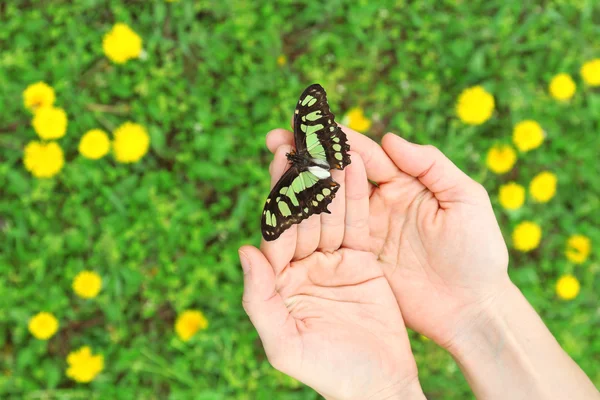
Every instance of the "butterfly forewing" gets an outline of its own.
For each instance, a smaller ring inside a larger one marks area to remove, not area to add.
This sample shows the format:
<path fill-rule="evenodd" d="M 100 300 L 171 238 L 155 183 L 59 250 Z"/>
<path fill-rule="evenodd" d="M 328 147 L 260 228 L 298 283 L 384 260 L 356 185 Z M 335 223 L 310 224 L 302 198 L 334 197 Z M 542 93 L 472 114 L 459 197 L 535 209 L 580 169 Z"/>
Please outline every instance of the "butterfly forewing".
<path fill-rule="evenodd" d="M 284 174 L 272 190 L 267 199 L 262 215 L 261 226 L 263 237 L 268 241 L 275 240 L 287 229 L 293 224 L 299 223 L 313 214 L 328 213 L 327 207 L 334 198 L 339 186 L 332 178 L 320 179 L 308 170 L 300 171 L 293 165 Z"/>
<path fill-rule="evenodd" d="M 308 151 L 311 158 L 327 162 L 332 169 L 342 169 L 351 162 L 348 152 L 350 148 L 345 134 L 336 123 L 328 105 L 326 93 L 322 86 L 314 83 L 303 92 L 296 107 L 294 115 L 294 135 L 297 152 Z"/>

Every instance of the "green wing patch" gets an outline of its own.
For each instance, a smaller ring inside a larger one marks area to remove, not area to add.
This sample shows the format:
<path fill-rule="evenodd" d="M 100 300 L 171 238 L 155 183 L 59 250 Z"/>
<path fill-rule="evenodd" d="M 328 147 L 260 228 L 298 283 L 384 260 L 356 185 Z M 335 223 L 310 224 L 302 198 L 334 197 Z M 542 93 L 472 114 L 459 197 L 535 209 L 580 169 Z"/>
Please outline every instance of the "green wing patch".
<path fill-rule="evenodd" d="M 348 152 L 350 148 L 345 134 L 335 122 L 335 118 L 328 105 L 326 93 L 322 86 L 318 84 L 312 84 L 301 95 L 294 113 L 294 134 L 296 147 L 299 152 L 307 151 L 311 158 L 327 162 L 332 169 L 342 169 L 351 162 Z"/>
<path fill-rule="evenodd" d="M 264 206 L 261 222 L 261 228 L 264 240 L 271 241 L 276 239 L 293 224 L 299 223 L 313 214 L 330 213 L 327 209 L 340 186 L 329 177 L 325 179 L 320 179 L 308 170 L 300 171 L 293 165 L 284 174 L 271 191 Z"/>

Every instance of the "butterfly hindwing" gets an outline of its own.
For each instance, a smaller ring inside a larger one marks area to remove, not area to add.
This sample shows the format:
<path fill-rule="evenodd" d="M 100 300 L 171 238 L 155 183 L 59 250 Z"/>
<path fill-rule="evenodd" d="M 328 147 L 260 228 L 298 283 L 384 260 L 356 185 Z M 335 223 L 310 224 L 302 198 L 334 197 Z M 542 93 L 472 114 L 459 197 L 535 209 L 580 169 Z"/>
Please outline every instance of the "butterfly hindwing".
<path fill-rule="evenodd" d="M 328 105 L 326 93 L 322 86 L 314 83 L 303 92 L 296 107 L 294 115 L 294 135 L 296 147 L 299 152 L 306 150 L 312 158 L 327 162 L 332 169 L 343 169 L 346 165 L 350 164 L 349 147 L 346 136 L 336 123 Z"/>
<path fill-rule="evenodd" d="M 328 213 L 327 207 L 334 198 L 339 186 L 331 177 L 320 179 L 308 170 L 300 171 L 293 165 L 284 174 L 274 187 L 269 195 L 265 204 L 261 220 L 261 226 L 263 237 L 268 241 L 275 240 L 287 229 L 293 224 L 299 223 L 313 214 Z"/>

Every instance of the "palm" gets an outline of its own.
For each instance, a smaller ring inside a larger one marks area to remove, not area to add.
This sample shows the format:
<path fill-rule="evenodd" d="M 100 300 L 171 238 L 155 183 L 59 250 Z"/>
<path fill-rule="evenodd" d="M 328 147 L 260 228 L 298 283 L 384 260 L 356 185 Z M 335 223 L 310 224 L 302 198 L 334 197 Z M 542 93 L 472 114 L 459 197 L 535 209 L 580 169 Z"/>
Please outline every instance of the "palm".
<path fill-rule="evenodd" d="M 397 365 L 412 366 L 416 377 L 416 367 L 412 361 L 403 321 L 393 294 L 372 253 L 345 249 L 330 253 L 316 252 L 301 260 L 293 262 L 279 274 L 278 281 L 281 285 L 279 292 L 297 326 L 299 334 L 291 344 L 286 357 L 301 367 L 294 371 L 294 376 L 311 386 L 317 388 L 323 395 L 347 398 L 367 398 L 381 389 L 408 377 L 397 369 Z M 338 376 L 345 377 L 341 381 Z"/>
<path fill-rule="evenodd" d="M 417 179 L 400 172 L 396 177 L 373 191 L 370 202 L 371 251 L 376 255 L 401 307 L 407 325 L 439 342 L 446 342 L 452 338 L 454 327 L 464 315 L 464 311 L 472 304 L 486 300 L 486 290 L 494 283 L 485 281 L 497 275 L 498 269 L 493 270 L 494 274 L 475 274 L 477 280 L 470 279 L 473 274 L 469 270 L 487 261 L 487 266 L 497 262 L 496 254 L 485 252 L 472 254 L 473 262 L 456 268 L 455 259 L 463 259 L 467 251 L 467 243 L 487 243 L 477 228 L 479 220 L 470 214 L 469 208 L 456 205 L 451 209 L 441 209 L 438 199 Z M 439 320 L 446 320 L 448 324 L 438 324 Z"/>

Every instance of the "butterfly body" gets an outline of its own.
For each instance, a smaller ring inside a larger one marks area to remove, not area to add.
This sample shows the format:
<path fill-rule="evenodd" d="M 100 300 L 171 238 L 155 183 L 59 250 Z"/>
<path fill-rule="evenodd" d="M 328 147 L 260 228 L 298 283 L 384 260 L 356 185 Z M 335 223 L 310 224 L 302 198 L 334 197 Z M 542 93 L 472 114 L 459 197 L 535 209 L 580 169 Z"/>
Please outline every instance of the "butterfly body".
<path fill-rule="evenodd" d="M 275 185 L 266 201 L 262 215 L 261 228 L 265 240 L 269 241 L 277 239 L 285 230 L 314 214 L 329 213 L 328 207 L 340 186 L 331 177 L 330 169 L 342 169 L 350 163 L 349 150 L 345 134 L 335 122 L 328 105 L 325 91 L 319 84 L 313 84 L 302 93 L 294 114 L 294 137 L 296 149 L 286 155 L 291 165 Z"/>

